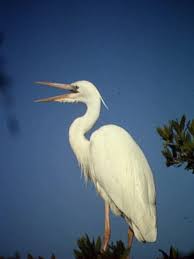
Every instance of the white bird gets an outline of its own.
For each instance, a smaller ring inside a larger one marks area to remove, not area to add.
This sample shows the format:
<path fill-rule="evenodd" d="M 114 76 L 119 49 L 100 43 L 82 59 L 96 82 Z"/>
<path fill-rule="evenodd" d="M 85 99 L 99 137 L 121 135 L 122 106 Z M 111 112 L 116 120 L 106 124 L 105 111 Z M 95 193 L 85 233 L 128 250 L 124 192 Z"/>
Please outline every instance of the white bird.
<path fill-rule="evenodd" d="M 62 89 L 70 90 L 70 93 L 52 97 L 37 100 L 37 102 L 55 102 L 68 103 L 81 102 L 86 104 L 87 108 L 86 113 L 82 116 L 74 120 L 69 129 L 69 138 L 70 144 L 84 175 L 86 180 L 90 179 L 95 186 L 97 191 L 105 202 L 105 226 L 102 250 L 106 250 L 110 239 L 110 217 L 109 219 L 110 207 L 114 214 L 124 217 L 129 226 L 128 233 L 128 245 L 131 249 L 133 234 L 140 242 L 154 242 L 157 236 L 156 213 L 156 197 L 154 181 L 152 172 L 146 158 L 138 145 L 129 133 L 122 128 L 116 125 L 106 125 L 101 127 L 92 134 L 89 141 L 84 135 L 92 128 L 99 116 L 101 105 L 101 101 L 105 104 L 98 90 L 91 82 L 85 81 L 79 81 L 69 84 L 62 84 L 42 81 L 36 83 Z"/>

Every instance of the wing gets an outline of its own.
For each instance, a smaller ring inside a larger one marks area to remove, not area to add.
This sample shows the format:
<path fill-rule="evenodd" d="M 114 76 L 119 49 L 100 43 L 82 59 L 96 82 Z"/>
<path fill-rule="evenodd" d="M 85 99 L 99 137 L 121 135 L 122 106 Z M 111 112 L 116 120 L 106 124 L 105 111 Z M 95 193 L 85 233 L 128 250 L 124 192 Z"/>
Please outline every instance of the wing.
<path fill-rule="evenodd" d="M 156 216 L 155 193 L 155 188 L 152 173 L 148 163 L 142 151 L 130 135 L 123 129 L 115 125 L 106 125 L 93 133 L 90 140 L 90 160 L 93 179 L 98 191 L 104 199 L 108 201 L 113 211 L 119 213 L 124 216 L 134 232 L 137 239 L 141 241 L 145 241 L 152 242 L 156 240 L 157 231 L 156 228 Z"/>

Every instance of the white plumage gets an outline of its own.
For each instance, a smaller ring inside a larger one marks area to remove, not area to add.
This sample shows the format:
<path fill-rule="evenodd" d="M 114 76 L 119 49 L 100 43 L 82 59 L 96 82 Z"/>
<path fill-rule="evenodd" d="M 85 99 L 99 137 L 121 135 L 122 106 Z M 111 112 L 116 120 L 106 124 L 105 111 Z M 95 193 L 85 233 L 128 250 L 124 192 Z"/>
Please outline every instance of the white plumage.
<path fill-rule="evenodd" d="M 95 131 L 91 136 L 90 140 L 86 139 L 85 135 L 93 126 L 100 114 L 101 100 L 104 102 L 100 94 L 94 85 L 87 81 L 80 81 L 70 84 L 61 84 L 46 82 L 38 82 L 39 84 L 46 85 L 62 89 L 68 89 L 72 93 L 38 100 L 42 102 L 54 101 L 61 102 L 82 102 L 86 104 L 87 110 L 83 116 L 76 119 L 69 128 L 69 141 L 80 165 L 86 180 L 89 178 L 93 181 L 97 191 L 116 215 L 120 215 L 124 217 L 138 240 L 144 242 L 154 242 L 157 236 L 156 217 L 156 198 L 154 182 L 151 169 L 142 151 L 131 136 L 122 128 L 115 125 L 106 125 Z"/>
<path fill-rule="evenodd" d="M 113 212 L 118 215 L 123 215 L 133 230 L 136 237 L 139 241 L 152 242 L 156 240 L 156 217 L 155 194 L 155 188 L 151 170 L 145 157 L 141 150 L 130 135 L 123 129 L 115 125 L 108 125 L 101 128 L 92 134 L 90 141 L 90 161 L 94 182 L 98 191 L 105 200 L 108 201 Z"/>

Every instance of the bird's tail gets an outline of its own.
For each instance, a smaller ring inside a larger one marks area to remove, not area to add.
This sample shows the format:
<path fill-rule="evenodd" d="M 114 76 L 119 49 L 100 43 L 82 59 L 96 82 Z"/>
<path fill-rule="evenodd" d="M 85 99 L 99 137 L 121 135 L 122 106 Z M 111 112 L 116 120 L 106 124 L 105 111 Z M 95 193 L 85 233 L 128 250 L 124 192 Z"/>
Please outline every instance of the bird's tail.
<path fill-rule="evenodd" d="M 151 227 L 150 226 L 146 227 L 144 225 L 143 231 L 137 228 L 135 224 L 132 223 L 132 227 L 134 232 L 134 234 L 138 241 L 143 242 L 155 242 L 157 237 L 157 228 L 155 226 Z"/>

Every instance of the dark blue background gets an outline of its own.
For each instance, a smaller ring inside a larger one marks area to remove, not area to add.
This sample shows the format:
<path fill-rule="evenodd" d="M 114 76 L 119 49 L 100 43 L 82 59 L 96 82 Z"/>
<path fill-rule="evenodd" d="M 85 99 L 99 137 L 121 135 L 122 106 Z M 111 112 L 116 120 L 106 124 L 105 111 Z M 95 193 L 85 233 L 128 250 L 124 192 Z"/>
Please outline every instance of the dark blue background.
<path fill-rule="evenodd" d="M 68 129 L 71 122 L 86 110 L 82 104 L 35 104 L 32 99 L 58 94 L 55 90 L 37 86 L 32 83 L 38 80 L 47 80 L 61 82 L 70 82 L 78 80 L 89 80 L 96 84 L 109 107 L 109 112 L 104 107 L 96 127 L 108 123 L 114 123 L 120 125 L 129 131 L 143 149 L 153 169 L 157 191 L 158 221 L 158 241 L 153 244 L 141 244 L 135 240 L 132 252 L 133 258 L 155 258 L 159 255 L 158 248 L 167 250 L 172 244 L 185 252 L 193 247 L 194 219 L 193 193 L 194 177 L 183 169 L 166 168 L 161 152 L 161 141 L 156 132 L 156 127 L 181 116 L 184 112 L 189 118 L 193 118 L 194 80 L 194 1 L 100 1 L 12 1 L 8 0 L 0 2 L 0 23 L 5 39 L 2 52 L 7 63 L 5 67 L 13 82 L 13 95 L 15 99 L 14 112 L 20 123 L 20 135 L 14 138 L 7 132 L 5 115 L 1 106 L 0 113 L 1 120 L 0 128 L 0 254 L 7 255 L 19 250 L 24 254 L 31 251 L 34 255 L 48 256 L 53 252 L 60 258 L 72 258 L 72 251 L 76 243 L 76 239 L 85 233 L 95 237 L 103 233 L 104 218 L 103 203 L 92 186 L 86 186 L 81 178 L 79 168 L 68 143 Z M 112 240 L 127 240 L 127 225 L 122 219 L 112 216 Z"/>

